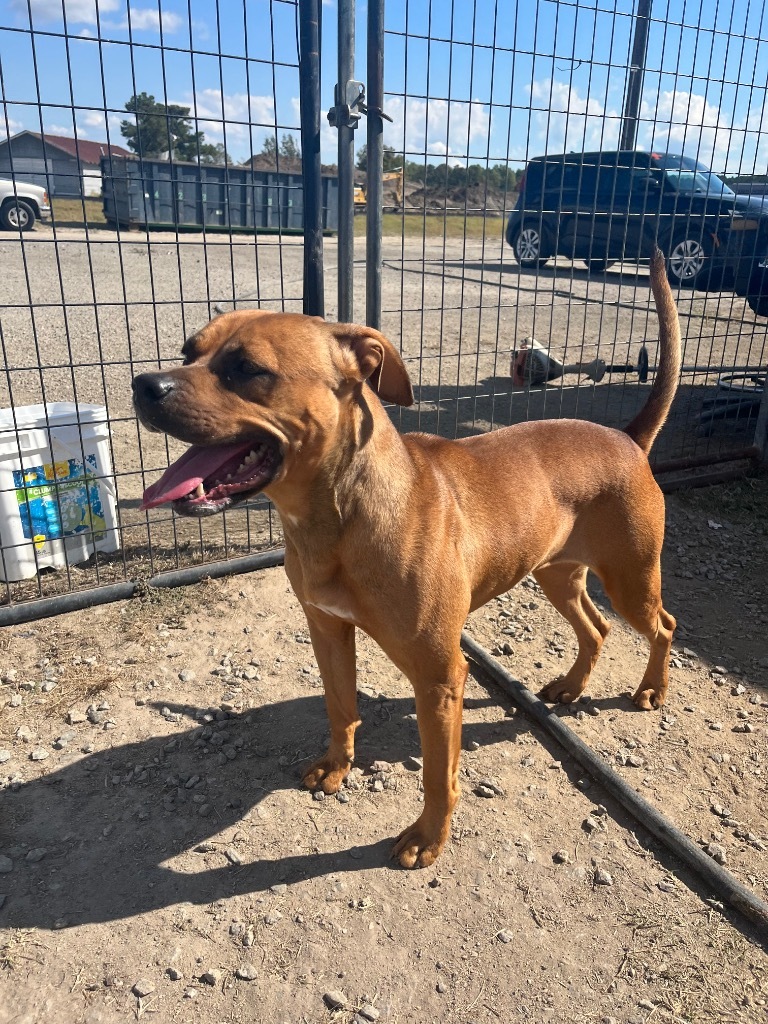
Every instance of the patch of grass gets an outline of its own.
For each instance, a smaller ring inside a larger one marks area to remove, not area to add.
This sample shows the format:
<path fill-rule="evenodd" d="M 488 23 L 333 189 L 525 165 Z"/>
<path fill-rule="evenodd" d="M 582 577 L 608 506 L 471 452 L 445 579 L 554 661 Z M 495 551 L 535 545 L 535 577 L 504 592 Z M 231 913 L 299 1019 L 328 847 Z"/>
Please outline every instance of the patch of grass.
<path fill-rule="evenodd" d="M 430 238 L 479 239 L 485 238 L 490 241 L 501 241 L 507 221 L 502 217 L 486 217 L 478 215 L 442 215 L 410 213 L 406 214 L 384 213 L 382 231 L 384 236 L 390 236 L 413 238 L 426 237 Z M 355 236 L 364 236 L 366 232 L 366 215 L 356 215 L 355 220 Z"/>
<path fill-rule="evenodd" d="M 36 939 L 32 929 L 18 929 L 11 934 L 0 948 L 0 969 L 11 971 L 21 966 L 25 962 L 31 961 L 38 964 L 43 962 L 34 951 L 36 947 L 43 948 L 43 944 Z"/>
<path fill-rule="evenodd" d="M 86 225 L 101 226 L 106 225 L 106 218 L 104 217 L 102 201 L 100 198 L 90 198 L 81 200 L 73 198 L 53 198 L 51 202 L 54 223 L 58 226 L 82 226 Z"/>

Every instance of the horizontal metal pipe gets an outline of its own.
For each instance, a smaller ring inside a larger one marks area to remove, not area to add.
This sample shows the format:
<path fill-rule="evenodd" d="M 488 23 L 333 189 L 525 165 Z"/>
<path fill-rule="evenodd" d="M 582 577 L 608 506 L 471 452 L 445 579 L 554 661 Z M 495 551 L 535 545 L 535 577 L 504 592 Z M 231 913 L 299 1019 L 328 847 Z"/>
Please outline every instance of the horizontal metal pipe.
<path fill-rule="evenodd" d="M 768 941 L 768 906 L 705 853 L 629 785 L 565 724 L 557 713 L 512 676 L 473 638 L 464 631 L 461 642 L 463 648 L 513 700 L 516 705 L 538 723 L 648 831 L 663 843 L 668 849 L 701 877 L 718 896 L 756 925 L 761 936 Z"/>
<path fill-rule="evenodd" d="M 104 585 L 87 590 L 71 592 L 51 597 L 0 608 L 0 627 L 14 626 L 62 614 L 131 598 L 135 595 L 139 583 L 135 581 L 125 581 L 120 583 Z M 163 588 L 191 585 L 208 578 L 218 578 L 283 565 L 285 552 L 283 548 L 232 559 L 206 563 L 158 574 L 141 583 L 152 588 Z"/>
<path fill-rule="evenodd" d="M 677 490 L 714 485 L 740 479 L 744 479 L 745 475 L 743 469 L 735 467 L 704 474 L 687 474 L 664 478 L 658 482 L 663 493 L 671 493 Z"/>
<path fill-rule="evenodd" d="M 736 449 L 722 453 L 683 457 L 652 464 L 652 471 L 656 474 L 744 460 L 757 460 L 760 455 L 760 449 L 755 445 L 741 449 Z"/>

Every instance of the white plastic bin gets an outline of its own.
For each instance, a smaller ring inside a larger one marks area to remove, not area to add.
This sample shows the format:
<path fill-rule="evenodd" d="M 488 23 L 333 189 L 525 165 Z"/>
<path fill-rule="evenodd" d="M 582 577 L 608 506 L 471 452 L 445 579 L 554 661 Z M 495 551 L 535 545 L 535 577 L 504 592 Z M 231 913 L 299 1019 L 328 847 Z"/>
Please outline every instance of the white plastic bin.
<path fill-rule="evenodd" d="M 109 432 L 105 406 L 57 402 L 0 410 L 0 580 L 14 582 L 33 577 L 43 567 L 63 567 L 85 561 L 96 551 L 113 552 L 118 546 L 115 492 L 108 440 Z"/>

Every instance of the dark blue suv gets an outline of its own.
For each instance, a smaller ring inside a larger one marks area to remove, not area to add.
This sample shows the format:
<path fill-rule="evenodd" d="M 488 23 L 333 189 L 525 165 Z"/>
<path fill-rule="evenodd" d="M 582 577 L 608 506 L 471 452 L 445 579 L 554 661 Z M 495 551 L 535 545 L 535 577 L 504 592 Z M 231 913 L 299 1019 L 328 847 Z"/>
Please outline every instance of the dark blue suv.
<path fill-rule="evenodd" d="M 667 255 L 668 273 L 672 285 L 716 290 L 727 286 L 746 298 L 754 312 L 768 316 L 768 284 L 764 285 L 768 260 L 768 203 L 764 206 L 762 197 L 735 194 L 713 172 L 691 158 L 669 154 L 632 151 L 606 151 L 537 157 L 529 162 L 521 183 L 518 201 L 508 223 L 506 236 L 520 265 L 534 268 L 556 255 L 584 261 L 591 272 L 604 272 L 613 262 L 646 260 L 658 243 Z"/>

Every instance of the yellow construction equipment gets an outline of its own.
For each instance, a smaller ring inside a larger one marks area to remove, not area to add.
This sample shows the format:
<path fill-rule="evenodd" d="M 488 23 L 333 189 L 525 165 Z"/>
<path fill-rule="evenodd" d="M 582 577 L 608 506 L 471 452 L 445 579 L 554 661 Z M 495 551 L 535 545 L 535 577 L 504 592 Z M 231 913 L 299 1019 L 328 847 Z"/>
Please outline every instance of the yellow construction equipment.
<path fill-rule="evenodd" d="M 399 167 L 383 173 L 383 183 L 395 182 L 395 205 L 398 210 L 402 208 L 403 200 L 404 177 L 403 168 Z M 367 204 L 366 188 L 362 185 L 354 185 L 354 206 L 356 212 L 364 212 Z"/>

